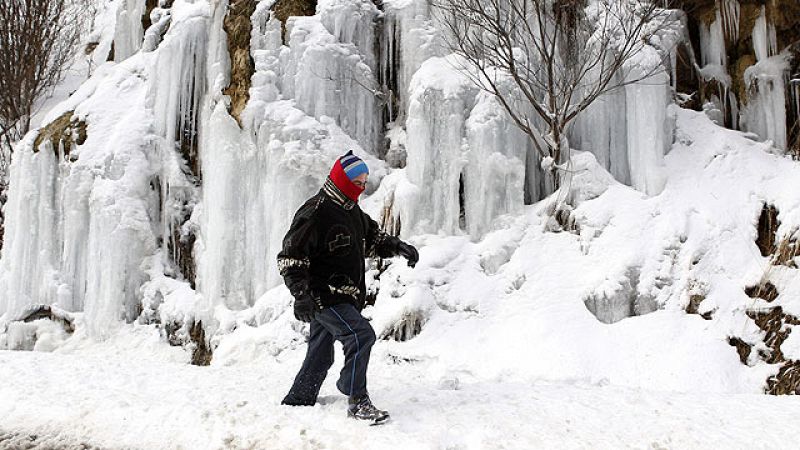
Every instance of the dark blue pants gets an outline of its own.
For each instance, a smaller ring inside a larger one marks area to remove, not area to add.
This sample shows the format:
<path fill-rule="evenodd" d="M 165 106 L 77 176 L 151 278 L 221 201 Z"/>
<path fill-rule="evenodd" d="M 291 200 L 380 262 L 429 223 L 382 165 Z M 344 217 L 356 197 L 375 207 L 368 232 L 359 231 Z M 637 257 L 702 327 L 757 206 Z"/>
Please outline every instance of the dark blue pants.
<path fill-rule="evenodd" d="M 354 306 L 347 304 L 339 304 L 319 311 L 310 325 L 310 332 L 306 357 L 292 387 L 282 403 L 292 405 L 311 405 L 315 404 L 320 388 L 334 360 L 334 339 L 343 343 L 345 362 L 336 385 L 340 392 L 349 396 L 358 396 L 367 393 L 366 376 L 371 348 L 377 338 L 369 323 Z"/>

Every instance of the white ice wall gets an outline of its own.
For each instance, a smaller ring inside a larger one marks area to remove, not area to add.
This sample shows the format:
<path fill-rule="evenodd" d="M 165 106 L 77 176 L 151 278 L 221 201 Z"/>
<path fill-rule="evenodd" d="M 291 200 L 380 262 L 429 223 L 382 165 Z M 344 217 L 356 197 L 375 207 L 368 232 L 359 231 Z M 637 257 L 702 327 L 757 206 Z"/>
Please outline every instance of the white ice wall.
<path fill-rule="evenodd" d="M 524 202 L 525 164 L 530 145 L 526 136 L 512 124 L 494 97 L 480 91 L 458 68 L 464 62 L 454 57 L 441 58 L 435 57 L 425 61 L 412 80 L 407 125 L 407 172 L 409 181 L 417 187 L 415 201 L 403 206 L 402 222 L 411 226 L 404 233 L 443 231 L 449 234 L 465 231 L 477 238 L 489 230 L 492 220 L 504 214 L 520 211 Z M 463 209 L 465 222 L 460 224 L 459 217 Z M 458 194 L 463 182 L 463 198 Z"/>
<path fill-rule="evenodd" d="M 146 0 L 120 0 L 117 6 L 117 17 L 114 38 L 114 61 L 119 62 L 126 59 L 135 53 L 141 48 L 143 35 L 144 31 L 142 27 L 142 17 L 145 11 Z"/>
<path fill-rule="evenodd" d="M 164 277 L 181 278 L 166 253 L 178 225 L 190 228 L 197 236 L 193 257 L 197 265 L 196 298 L 189 298 L 186 303 L 200 315 L 245 308 L 281 281 L 274 261 L 295 209 L 321 186 L 334 159 L 351 148 L 369 162 L 372 193 L 388 170 L 380 159 L 383 133 L 382 101 L 393 102 L 398 109 L 395 145 L 405 145 L 407 179 L 397 185 L 413 186 L 396 204 L 406 236 L 422 232 L 468 233 L 476 239 L 490 231 L 496 217 L 521 211 L 526 189 L 538 190 L 539 164 L 526 137 L 512 125 L 493 98 L 477 89 L 453 67 L 453 57 L 445 57 L 426 1 L 386 0 L 380 12 L 370 0 L 321 0 L 316 17 L 291 18 L 287 24 L 288 46 L 282 43 L 281 24 L 270 16 L 271 1 L 260 1 L 252 18 L 251 54 L 255 63 L 249 102 L 238 122 L 228 112 L 229 99 L 221 93 L 229 83 L 230 63 L 222 21 L 228 6 L 227 0 L 196 1 L 176 0 L 169 11 L 158 12 L 171 23 L 163 41 L 154 40 L 140 53 L 142 0 L 122 0 L 115 38 L 118 63 L 100 66 L 92 80 L 54 113 L 72 109 L 88 124 L 88 141 L 74 149 L 77 162 L 57 160 L 51 148 L 31 153 L 31 135 L 15 158 L 7 217 L 6 239 L 0 263 L 0 313 L 10 317 L 34 303 L 56 303 L 69 311 L 84 311 L 94 336 L 107 336 L 121 319 L 133 320 L 141 303 L 155 304 L 162 285 L 181 292 L 191 289 L 162 282 Z M 629 162 L 635 187 L 653 193 L 648 175 L 636 179 L 634 167 L 659 165 L 651 159 L 664 151 L 657 143 L 668 135 L 646 120 L 629 123 L 624 131 L 601 129 L 616 125 L 602 109 L 633 115 L 627 104 L 646 109 L 668 100 L 661 91 L 645 88 L 620 94 L 588 117 L 582 142 L 605 141 L 594 150 L 624 179 Z M 203 181 L 197 186 L 176 145 L 183 130 L 198 117 L 198 147 Z M 188 223 L 182 224 L 181 204 L 196 207 Z M 395 88 L 393 95 L 376 96 L 377 89 Z"/>
<path fill-rule="evenodd" d="M 108 335 L 122 318 L 131 320 L 138 315 L 139 301 L 138 289 L 144 280 L 140 265 L 144 257 L 156 250 L 148 201 L 154 194 L 149 184 L 154 162 L 148 137 L 152 120 L 144 105 L 145 80 L 130 73 L 144 73 L 147 62 L 145 58 L 130 58 L 117 70 L 105 66 L 69 100 L 51 113 L 45 122 L 49 122 L 66 110 L 75 109 L 74 115 L 87 123 L 87 140 L 81 145 L 73 145 L 68 161 L 60 150 L 58 159 L 51 143 L 46 141 L 33 153 L 34 132 L 21 142 L 14 156 L 6 215 L 7 227 L 0 265 L 0 315 L 8 319 L 15 317 L 32 304 L 55 304 L 70 311 L 84 311 L 91 335 L 101 338 Z"/>
<path fill-rule="evenodd" d="M 492 221 L 502 215 L 520 212 L 524 203 L 525 164 L 527 153 L 531 151 L 528 137 L 509 120 L 505 111 L 492 95 L 482 92 L 477 95 L 476 104 L 466 122 L 468 155 L 464 170 L 465 220 L 466 230 L 473 236 L 482 236 L 491 230 Z"/>
<path fill-rule="evenodd" d="M 671 129 L 667 114 L 667 108 L 671 100 L 668 75 L 662 70 L 658 70 L 643 82 L 625 85 L 626 105 L 625 114 L 628 160 L 631 178 L 631 186 L 649 195 L 656 195 L 660 193 L 665 184 L 664 163 L 664 156 L 672 141 Z M 652 69 L 648 67 L 636 64 L 629 73 L 630 78 L 637 79 L 642 77 Z"/>
<path fill-rule="evenodd" d="M 789 65 L 789 58 L 788 51 L 777 56 L 777 44 L 775 26 L 767 21 L 765 8 L 762 5 L 760 15 L 757 19 L 752 32 L 753 49 L 758 62 L 744 71 L 744 81 L 747 88 L 748 99 L 741 112 L 742 116 L 741 123 L 743 129 L 755 133 L 762 139 L 772 141 L 777 148 L 785 149 L 787 144 L 786 115 L 786 81 L 788 77 Z"/>
<path fill-rule="evenodd" d="M 748 102 L 742 110 L 742 129 L 754 133 L 764 140 L 770 139 L 777 148 L 785 149 L 787 144 L 786 115 L 786 81 L 789 66 L 788 59 L 788 52 L 780 55 L 767 58 L 746 69 L 744 73 L 744 80 L 748 87 L 749 97 Z"/>
<path fill-rule="evenodd" d="M 619 88 L 600 96 L 582 113 L 575 120 L 571 134 L 571 147 L 594 153 L 599 164 L 607 170 L 619 181 L 631 185 L 631 177 L 627 141 L 628 125 L 626 119 L 627 106 L 626 101 L 626 92 L 625 88 Z"/>
<path fill-rule="evenodd" d="M 317 16 L 292 18 L 287 25 L 288 51 L 281 52 L 282 68 L 282 91 L 285 97 L 295 99 L 297 106 L 311 116 L 319 119 L 325 116 L 334 119 L 338 125 L 357 140 L 367 151 L 377 154 L 382 127 L 376 93 L 379 88 L 375 74 L 369 65 L 375 62 L 374 48 L 363 54 L 356 44 L 367 45 L 370 39 L 355 39 L 353 33 L 365 27 L 364 22 L 372 20 L 377 12 L 373 11 L 351 17 L 349 8 L 338 8 L 333 10 L 325 9 L 326 14 Z M 345 39 L 353 39 L 353 43 L 340 41 L 334 33 Z M 356 23 L 350 27 L 345 26 L 351 18 Z"/>

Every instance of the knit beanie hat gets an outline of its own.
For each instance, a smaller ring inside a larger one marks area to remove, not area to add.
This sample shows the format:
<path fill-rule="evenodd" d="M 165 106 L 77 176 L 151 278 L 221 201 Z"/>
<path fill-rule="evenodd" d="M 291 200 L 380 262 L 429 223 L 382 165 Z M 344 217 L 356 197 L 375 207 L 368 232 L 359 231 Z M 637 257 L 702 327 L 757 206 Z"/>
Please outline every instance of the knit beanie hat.
<path fill-rule="evenodd" d="M 364 189 L 354 184 L 352 180 L 363 173 L 369 173 L 366 163 L 350 151 L 336 160 L 330 172 L 329 177 L 338 188 L 349 198 L 354 201 L 358 201 L 358 198 Z"/>

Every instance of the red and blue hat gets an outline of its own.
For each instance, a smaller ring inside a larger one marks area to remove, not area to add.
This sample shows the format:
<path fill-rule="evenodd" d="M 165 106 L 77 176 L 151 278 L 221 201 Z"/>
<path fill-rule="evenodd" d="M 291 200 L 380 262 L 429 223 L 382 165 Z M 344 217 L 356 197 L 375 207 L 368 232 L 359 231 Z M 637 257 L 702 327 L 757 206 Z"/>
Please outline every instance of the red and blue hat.
<path fill-rule="evenodd" d="M 352 180 L 364 173 L 369 174 L 369 169 L 365 162 L 357 156 L 351 150 L 336 160 L 330 172 L 330 178 L 340 191 L 353 201 L 358 201 L 358 198 L 364 189 L 354 184 Z"/>

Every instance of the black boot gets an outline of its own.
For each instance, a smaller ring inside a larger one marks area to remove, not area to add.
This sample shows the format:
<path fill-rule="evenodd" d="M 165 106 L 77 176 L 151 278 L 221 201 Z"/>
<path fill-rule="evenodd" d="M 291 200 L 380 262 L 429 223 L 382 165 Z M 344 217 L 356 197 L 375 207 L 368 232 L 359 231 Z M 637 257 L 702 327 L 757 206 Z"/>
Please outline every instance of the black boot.
<path fill-rule="evenodd" d="M 350 396 L 348 403 L 348 417 L 363 420 L 368 420 L 373 422 L 376 424 L 386 421 L 389 417 L 389 413 L 386 411 L 380 410 L 373 405 L 367 393 L 360 396 Z"/>

